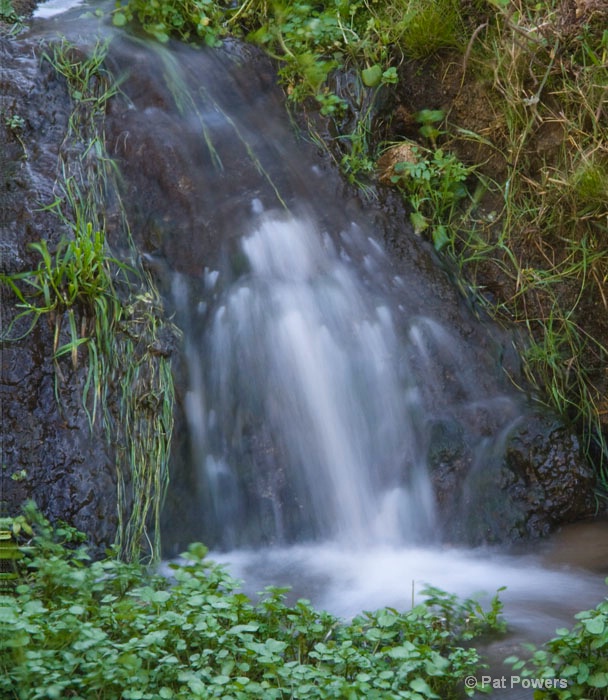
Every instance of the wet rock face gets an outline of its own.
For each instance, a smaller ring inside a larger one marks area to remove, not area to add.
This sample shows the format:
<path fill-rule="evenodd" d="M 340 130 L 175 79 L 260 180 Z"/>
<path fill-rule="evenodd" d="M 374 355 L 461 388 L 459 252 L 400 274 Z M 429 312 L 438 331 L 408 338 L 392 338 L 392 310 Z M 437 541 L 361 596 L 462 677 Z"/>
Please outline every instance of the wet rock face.
<path fill-rule="evenodd" d="M 443 530 L 451 541 L 478 544 L 512 542 L 546 535 L 557 526 L 592 516 L 595 512 L 594 488 L 597 479 L 583 456 L 578 438 L 551 414 L 531 413 L 516 421 L 504 436 L 503 449 L 497 453 L 478 454 L 458 424 L 438 425 L 434 427 L 435 438 L 430 458 L 433 481 L 438 501 Z"/>
<path fill-rule="evenodd" d="M 526 532 L 533 535 L 544 534 L 553 526 L 594 514 L 595 506 L 593 492 L 595 478 L 590 468 L 584 460 L 578 438 L 553 417 L 537 415 L 528 418 L 525 424 L 514 431 L 508 440 L 505 458 L 506 469 L 512 474 L 512 483 L 508 484 L 508 491 L 514 501 L 522 503 L 527 513 Z"/>
<path fill-rule="evenodd" d="M 113 542 L 117 525 L 114 464 L 99 422 L 92 432 L 81 400 L 86 374 L 86 358 L 81 355 L 75 370 L 70 360 L 59 360 L 60 378 L 52 361 L 54 325 L 42 317 L 32 332 L 23 339 L 0 344 L 0 437 L 2 463 L 0 494 L 8 515 L 17 515 L 24 500 L 33 499 L 51 520 L 62 519 L 89 534 L 93 545 L 101 549 Z M 8 274 L 37 268 L 39 257 L 27 246 L 44 238 L 51 249 L 65 233 L 57 216 L 41 209 L 53 201 L 59 155 L 71 108 L 67 91 L 48 65 L 40 63 L 41 48 L 36 40 L 0 38 L 1 85 L 0 108 L 3 117 L 0 121 L 0 271 Z M 15 337 L 25 332 L 31 319 L 12 327 L 17 300 L 8 287 L 3 284 L 0 288 L 1 335 Z M 5 117 L 19 117 L 11 129 Z"/>

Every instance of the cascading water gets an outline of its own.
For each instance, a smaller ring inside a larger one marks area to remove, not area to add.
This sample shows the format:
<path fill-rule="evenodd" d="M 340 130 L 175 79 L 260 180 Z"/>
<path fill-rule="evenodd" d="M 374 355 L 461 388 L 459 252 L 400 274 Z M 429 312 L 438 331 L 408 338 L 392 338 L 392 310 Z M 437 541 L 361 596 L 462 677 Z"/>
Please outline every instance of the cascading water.
<path fill-rule="evenodd" d="M 373 203 L 362 205 L 315 150 L 295 137 L 270 68 L 254 50 L 228 44 L 222 51 L 196 51 L 178 46 L 164 47 L 122 37 L 112 39 L 112 71 L 127 76 L 122 87 L 127 107 L 115 106 L 106 123 L 127 188 L 125 199 L 137 242 L 172 300 L 177 324 L 184 330 L 185 360 L 183 406 L 188 430 L 176 458 L 181 481 L 190 484 L 172 510 L 183 531 L 221 549 L 335 540 L 353 548 L 449 539 L 454 542 L 500 539 L 518 507 L 497 490 L 508 434 L 521 418 L 525 398 L 512 388 L 500 363 L 511 339 L 476 320 L 420 240 L 383 221 L 384 213 Z M 408 246 L 397 261 L 383 252 L 382 237 L 392 232 Z M 443 480 L 443 503 L 436 509 L 437 480 Z M 142 118 L 150 127 L 137 141 Z"/>
<path fill-rule="evenodd" d="M 248 270 L 218 297 L 198 351 L 190 355 L 193 376 L 200 376 L 199 363 L 208 365 L 205 382 L 191 390 L 192 431 L 200 434 L 198 462 L 204 468 L 205 492 L 213 495 L 213 510 L 223 509 L 224 544 L 251 543 L 251 522 L 270 541 L 286 542 L 306 535 L 361 544 L 426 539 L 433 530 L 434 514 L 432 491 L 420 440 L 423 406 L 407 357 L 407 347 L 399 339 L 389 301 L 376 297 L 364 286 L 347 260 L 340 259 L 329 236 L 322 236 L 312 222 L 289 215 L 261 215 L 241 244 Z M 267 481 L 257 503 L 249 504 L 242 488 L 243 471 L 250 470 Z M 263 441 L 265 475 L 259 465 L 243 466 L 256 458 L 251 440 Z M 237 533 L 246 533 L 249 541 L 243 542 Z"/>
<path fill-rule="evenodd" d="M 175 47 L 164 48 L 114 36 L 110 57 L 117 75 L 127 76 L 122 87 L 127 106 L 114 105 L 108 117 L 109 140 L 127 186 L 126 206 L 136 240 L 174 305 L 175 319 L 184 332 L 184 367 L 176 369 L 185 386 L 180 395 L 188 431 L 178 431 L 172 490 L 180 495 L 170 512 L 168 535 L 181 546 L 194 536 L 215 548 L 214 558 L 227 562 L 253 593 L 265 584 L 290 584 L 317 603 L 345 615 L 380 605 L 406 606 L 411 600 L 412 588 L 427 582 L 464 595 L 505 585 L 508 620 L 531 637 L 530 616 L 541 637 L 552 634 L 553 621 L 600 598 L 603 586 L 586 574 L 553 571 L 538 557 L 508 557 L 487 549 L 446 548 L 440 542 L 461 540 L 477 528 L 501 527 L 505 498 L 495 482 L 508 432 L 521 418 L 525 401 L 510 388 L 500 363 L 506 348 L 459 303 L 451 285 L 418 240 L 408 237 L 406 253 L 398 263 L 383 252 L 381 215 L 365 211 L 293 135 L 266 67 L 244 74 L 238 50 L 212 53 Z M 433 469 L 454 464 L 447 472 L 449 500 L 436 505 Z M 550 590 L 555 598 L 542 625 L 539 612 Z M 193 509 L 195 524 L 183 535 L 186 512 Z M 81 32 L 80 19 L 62 29 Z"/>
<path fill-rule="evenodd" d="M 236 244 L 224 270 L 206 271 L 204 286 L 195 299 L 182 274 L 172 280 L 176 308 L 189 310 L 182 325 L 188 329 L 187 353 L 190 381 L 186 410 L 194 446 L 193 459 L 201 480 L 199 485 L 205 536 L 217 546 L 227 548 L 307 541 L 337 540 L 351 547 L 433 541 L 439 535 L 429 463 L 439 428 L 467 418 L 472 427 L 489 420 L 492 429 L 468 435 L 473 462 L 483 462 L 481 469 L 491 474 L 502 455 L 505 434 L 519 418 L 518 401 L 512 394 L 475 382 L 460 339 L 440 322 L 424 314 L 424 304 L 393 271 L 382 249 L 354 222 L 331 232 L 319 228 L 310 212 L 304 215 L 265 210 L 258 200 L 252 200 L 244 234 Z"/>

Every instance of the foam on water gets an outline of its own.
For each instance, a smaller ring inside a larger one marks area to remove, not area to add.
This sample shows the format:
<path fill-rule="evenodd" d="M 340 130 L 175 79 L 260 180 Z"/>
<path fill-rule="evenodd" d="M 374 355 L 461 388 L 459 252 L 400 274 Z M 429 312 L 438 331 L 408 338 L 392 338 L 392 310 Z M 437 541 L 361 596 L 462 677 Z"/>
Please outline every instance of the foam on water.
<path fill-rule="evenodd" d="M 431 585 L 462 597 L 477 597 L 486 603 L 502 586 L 507 588 L 499 594 L 506 607 L 509 625 L 538 628 L 539 620 L 547 619 L 540 632 L 552 634 L 551 619 L 564 618 L 584 605 L 594 605 L 607 593 L 601 576 L 559 565 L 548 566 L 538 554 L 506 555 L 490 548 L 470 549 L 431 547 L 402 547 L 380 546 L 362 549 L 349 549 L 336 542 L 327 543 L 260 550 L 236 550 L 228 553 L 212 552 L 210 558 L 227 566 L 233 576 L 244 581 L 245 590 L 253 595 L 268 585 L 288 585 L 293 587 L 293 596 L 310 598 L 319 607 L 346 619 L 363 610 L 372 610 L 386 606 L 407 609 L 421 600 L 424 586 Z"/>
<path fill-rule="evenodd" d="M 85 0 L 48 0 L 38 5 L 34 11 L 33 17 L 43 19 L 51 18 L 64 13 L 71 9 L 85 4 Z"/>

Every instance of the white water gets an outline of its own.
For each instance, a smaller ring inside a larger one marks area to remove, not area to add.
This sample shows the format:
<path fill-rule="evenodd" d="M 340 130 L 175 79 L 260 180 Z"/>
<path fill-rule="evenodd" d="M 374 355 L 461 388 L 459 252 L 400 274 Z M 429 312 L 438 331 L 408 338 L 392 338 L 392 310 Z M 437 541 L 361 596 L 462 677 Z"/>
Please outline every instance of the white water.
<path fill-rule="evenodd" d="M 544 642 L 560 627 L 573 625 L 576 611 L 596 605 L 607 593 L 602 576 L 570 565 L 558 555 L 553 562 L 542 552 L 508 555 L 491 548 L 465 549 L 432 544 L 436 516 L 426 458 L 429 447 L 425 421 L 441 387 L 441 374 L 469 377 L 459 345 L 447 329 L 432 319 L 414 316 L 404 322 L 407 311 L 392 304 L 386 295 L 376 293 L 378 279 L 358 274 L 349 256 L 340 255 L 331 239 L 306 220 L 263 215 L 240 244 L 246 271 L 222 288 L 222 273 L 208 273 L 205 288 L 215 291 L 215 299 L 200 306 L 207 319 L 204 344 L 210 374 L 205 378 L 198 344 L 190 348 L 192 384 L 188 402 L 192 431 L 196 431 L 206 492 L 212 492 L 215 514 L 225 527 L 248 528 L 247 519 L 265 520 L 252 510 L 239 479 L 247 421 L 264 423 L 266 440 L 263 446 L 273 468 L 280 468 L 298 496 L 285 503 L 265 471 L 253 473 L 266 483 L 264 494 L 273 522 L 265 547 L 234 534 L 220 541 L 230 550 L 212 552 L 211 558 L 226 565 L 251 596 L 270 584 L 291 586 L 293 599 L 303 597 L 343 618 L 388 605 L 402 610 L 419 601 L 426 584 L 463 597 L 477 597 L 486 607 L 499 588 L 510 633 L 486 649 L 495 677 L 510 673 L 501 660 L 512 653 L 521 654 L 520 641 Z M 458 399 L 445 396 L 443 410 L 463 413 L 487 410 L 504 416 L 503 428 L 479 442 L 473 469 L 487 469 L 493 451 L 501 450 L 504 434 L 518 418 L 515 403 L 506 395 L 487 396 L 465 378 L 457 388 Z M 296 521 L 305 525 L 303 542 L 293 541 L 284 525 L 294 505 L 308 511 Z M 522 689 L 496 694 L 513 700 L 532 696 Z M 370 246 L 368 267 L 381 252 Z"/>
<path fill-rule="evenodd" d="M 85 4 L 85 0 L 48 0 L 38 5 L 34 11 L 33 15 L 35 18 L 48 19 L 64 13 L 73 8 Z"/>
<path fill-rule="evenodd" d="M 608 593 L 602 576 L 568 564 L 564 561 L 548 561 L 546 553 L 510 555 L 491 548 L 472 549 L 416 546 L 406 547 L 377 546 L 365 550 L 344 548 L 340 543 L 328 542 L 317 545 L 295 545 L 290 547 L 260 550 L 238 550 L 227 553 L 211 552 L 210 559 L 227 566 L 233 576 L 243 581 L 246 590 L 253 596 L 267 585 L 287 585 L 293 587 L 293 597 L 312 598 L 317 606 L 346 619 L 364 610 L 374 610 L 385 606 L 408 609 L 423 598 L 422 591 L 428 584 L 463 597 L 474 597 L 487 604 L 501 587 L 500 598 L 505 604 L 507 620 L 512 630 L 527 630 L 535 637 L 553 634 L 558 625 L 571 622 L 570 616 L 582 606 L 593 606 Z M 551 551 L 550 542 L 543 546 L 543 550 Z"/>
<path fill-rule="evenodd" d="M 522 639 L 543 641 L 559 626 L 570 625 L 574 611 L 595 605 L 605 594 L 602 577 L 535 555 L 507 556 L 491 549 L 470 550 L 432 546 L 436 516 L 426 464 L 431 438 L 428 428 L 431 419 L 458 418 L 477 411 L 503 417 L 498 432 L 479 441 L 474 469 L 484 470 L 501 446 L 502 435 L 517 419 L 517 405 L 508 395 L 483 392 L 480 372 L 455 334 L 419 309 L 412 299 L 437 293 L 432 285 L 409 296 L 411 280 L 385 278 L 382 251 L 357 230 L 342 231 L 344 237 L 358 237 L 358 257 L 339 244 L 339 231 L 328 232 L 306 218 L 261 217 L 251 223 L 230 267 L 207 271 L 198 297 L 177 273 L 174 280 L 176 307 L 193 310 L 185 325 L 190 384 L 185 406 L 201 481 L 201 518 L 210 528 L 201 527 L 201 538 L 225 547 L 212 558 L 226 563 L 251 594 L 269 584 L 294 586 L 294 593 L 343 616 L 382 606 L 408 607 L 426 583 L 465 596 L 480 593 L 487 601 L 503 585 L 507 619 Z M 269 134 L 255 133 L 261 150 L 272 143 L 270 162 L 283 164 L 320 188 L 323 180 L 294 158 L 264 106 L 244 100 L 228 129 L 217 106 L 199 111 L 238 140 L 231 127 L 257 117 Z M 225 201 L 214 202 L 216 192 L 234 200 L 240 198 L 238 173 L 229 172 L 217 187 L 199 187 L 195 195 L 206 207 L 220 210 Z M 170 129 L 149 126 L 163 144 L 176 132 L 181 140 L 190 134 L 173 113 L 166 115 Z M 44 18 L 80 5 L 79 1 L 53 0 L 38 7 L 35 17 Z M 195 75 L 211 80 L 204 52 L 198 52 Z M 221 94 L 238 93 L 234 78 L 221 72 Z M 147 121 L 164 102 L 158 99 L 144 115 Z M 383 293 L 393 284 L 400 296 Z M 238 220 L 230 223 L 241 231 L 245 222 Z M 223 161 L 243 165 L 229 154 Z M 197 154 L 190 143 L 182 149 Z"/>
<path fill-rule="evenodd" d="M 433 537 L 435 522 L 434 501 L 426 462 L 425 405 L 417 373 L 428 374 L 428 349 L 438 343 L 448 342 L 442 353 L 449 355 L 449 336 L 429 320 L 412 318 L 409 328 L 417 343 L 400 337 L 395 325 L 395 309 L 358 277 L 351 263 L 338 254 L 332 241 L 307 220 L 273 215 L 262 217 L 240 246 L 248 270 L 220 293 L 204 333 L 202 354 L 198 342 L 190 346 L 191 386 L 188 398 L 188 413 L 199 448 L 199 460 L 207 493 L 217 494 L 212 506 L 228 530 L 246 500 L 239 471 L 251 431 L 259 430 L 270 469 L 267 498 L 272 509 L 271 541 L 278 543 L 295 539 L 285 526 L 286 520 L 304 523 L 304 531 L 317 539 L 335 538 L 345 544 L 362 547 L 425 541 Z M 280 470 L 292 499 L 285 503 L 273 482 L 272 468 Z M 265 478 L 256 463 L 253 477 Z M 223 540 L 229 547 L 240 540 Z M 209 369 L 205 377 L 201 365 Z"/>
<path fill-rule="evenodd" d="M 486 610 L 497 591 L 504 606 L 503 615 L 508 627 L 508 633 L 478 647 L 490 667 L 477 674 L 505 680 L 504 690 L 495 690 L 491 696 L 505 700 L 532 700 L 533 691 L 524 689 L 516 682 L 512 688 L 511 677 L 518 674 L 502 660 L 514 654 L 524 659 L 527 653 L 522 645 L 526 643 L 542 644 L 555 636 L 557 628 L 574 626 L 576 612 L 594 607 L 608 595 L 605 578 L 608 573 L 608 523 L 573 525 L 542 544 L 529 547 L 528 552 L 510 555 L 493 548 L 471 549 L 415 546 L 407 547 L 376 546 L 365 549 L 349 549 L 335 542 L 259 550 L 238 550 L 227 553 L 211 552 L 210 558 L 226 566 L 234 577 L 243 581 L 243 590 L 253 598 L 268 585 L 291 586 L 290 602 L 300 598 L 311 600 L 315 606 L 343 618 L 387 606 L 403 610 L 422 600 L 422 591 L 428 585 L 464 597 L 477 599 Z"/>

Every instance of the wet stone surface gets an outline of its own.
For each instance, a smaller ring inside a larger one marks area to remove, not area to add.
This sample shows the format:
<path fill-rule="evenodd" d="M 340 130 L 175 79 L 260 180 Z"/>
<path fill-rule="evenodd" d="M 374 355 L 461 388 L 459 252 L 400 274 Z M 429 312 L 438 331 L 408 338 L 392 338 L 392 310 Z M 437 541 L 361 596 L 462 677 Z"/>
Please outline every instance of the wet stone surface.
<path fill-rule="evenodd" d="M 61 519 L 88 533 L 93 545 L 102 549 L 113 541 L 116 528 L 115 467 L 99 422 L 92 432 L 81 400 L 86 374 L 86 362 L 82 357 L 77 371 L 65 357 L 58 362 L 63 378 L 58 384 L 59 404 L 56 398 L 56 370 L 52 359 L 54 330 L 48 319 L 42 318 L 31 333 L 21 340 L 3 342 L 1 346 L 0 391 L 2 465 L 0 499 L 4 501 L 8 515 L 17 515 L 24 500 L 33 499 L 51 520 Z M 54 74 L 50 66 L 40 61 L 43 48 L 37 38 L 0 38 L 0 54 L 2 90 L 0 98 L 3 114 L 21 117 L 23 127 L 11 131 L 3 118 L 0 122 L 0 196 L 1 228 L 0 269 L 7 274 L 35 269 L 39 259 L 29 247 L 30 243 L 46 240 L 51 249 L 65 233 L 57 216 L 43 209 L 54 200 L 59 155 L 65 135 L 71 106 L 65 86 Z M 7 286 L 1 285 L 1 335 L 13 338 L 25 333 L 31 318 L 11 327 L 16 311 L 16 298 Z"/>

